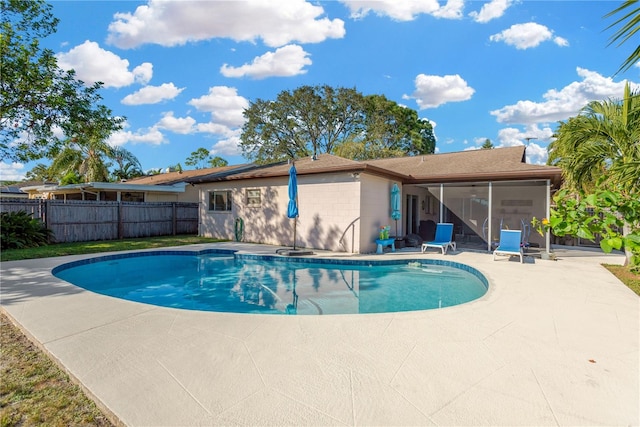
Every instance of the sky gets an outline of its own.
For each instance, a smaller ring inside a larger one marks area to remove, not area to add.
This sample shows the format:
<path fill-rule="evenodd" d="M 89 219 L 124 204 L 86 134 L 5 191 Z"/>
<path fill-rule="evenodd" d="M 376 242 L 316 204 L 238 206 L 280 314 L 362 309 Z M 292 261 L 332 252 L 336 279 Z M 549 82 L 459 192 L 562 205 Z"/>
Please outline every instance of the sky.
<path fill-rule="evenodd" d="M 181 164 L 184 169 L 187 156 L 202 147 L 234 164 L 246 163 L 238 147 L 244 110 L 257 100 L 274 100 L 280 92 L 304 86 L 328 85 L 355 89 L 365 95 L 380 94 L 415 111 L 433 124 L 438 154 L 479 148 L 488 137 L 496 147 L 526 144 L 529 163 L 544 164 L 547 159 L 547 147 L 559 122 L 576 115 L 590 100 L 621 99 L 626 81 L 638 89 L 640 62 L 624 73 L 615 73 L 638 44 L 636 37 L 620 47 L 608 43 L 615 30 L 606 29 L 615 19 L 603 17 L 619 5 L 620 1 L 438 0 L 361 0 L 309 1 L 300 0 L 166 1 L 84 1 L 52 1 L 53 13 L 60 21 L 57 32 L 40 42 L 55 52 L 61 69 L 75 69 L 78 78 L 88 84 L 101 80 L 103 103 L 117 116 L 126 116 L 125 128 L 110 137 L 109 143 L 129 149 L 140 161 L 144 171 Z M 0 170 L 2 180 L 20 180 L 35 163 L 1 163 Z"/>

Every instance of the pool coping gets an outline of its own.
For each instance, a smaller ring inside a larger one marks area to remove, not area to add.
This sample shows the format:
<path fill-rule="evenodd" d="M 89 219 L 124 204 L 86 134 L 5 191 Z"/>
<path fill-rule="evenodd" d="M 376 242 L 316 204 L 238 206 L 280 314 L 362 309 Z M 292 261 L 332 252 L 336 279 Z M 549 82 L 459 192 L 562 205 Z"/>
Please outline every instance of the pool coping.
<path fill-rule="evenodd" d="M 437 259 L 471 265 L 490 281 L 489 291 L 480 299 L 458 306 L 418 312 L 323 316 L 269 316 L 190 311 L 152 306 L 97 295 L 56 279 L 50 272 L 57 264 L 87 258 L 78 256 L 1 263 L 1 309 L 57 361 L 109 412 L 115 421 L 124 425 L 420 425 L 463 424 L 482 425 L 529 424 L 542 425 L 613 424 L 636 425 L 640 423 L 639 348 L 640 303 L 638 297 L 601 266 L 600 262 L 621 263 L 620 256 L 593 253 L 561 256 L 559 261 L 530 260 L 524 264 L 505 260 L 493 261 L 491 255 L 459 251 L 446 255 L 411 252 L 379 255 L 359 255 L 357 259 Z M 229 243 L 170 248 L 179 251 L 213 248 L 233 248 L 248 254 L 274 254 L 277 247 Z M 321 252 L 317 257 L 357 258 L 347 254 Z"/>

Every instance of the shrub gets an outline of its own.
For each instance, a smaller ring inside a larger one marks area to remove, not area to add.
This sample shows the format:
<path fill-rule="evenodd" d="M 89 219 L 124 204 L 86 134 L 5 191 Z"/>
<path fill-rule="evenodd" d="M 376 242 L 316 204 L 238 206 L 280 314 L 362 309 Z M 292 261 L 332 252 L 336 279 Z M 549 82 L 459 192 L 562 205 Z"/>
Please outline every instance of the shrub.
<path fill-rule="evenodd" d="M 1 249 L 16 249 L 40 246 L 48 244 L 53 234 L 40 220 L 32 217 L 32 215 L 24 211 L 18 211 L 16 212 L 4 212 L 0 213 L 0 229 Z"/>

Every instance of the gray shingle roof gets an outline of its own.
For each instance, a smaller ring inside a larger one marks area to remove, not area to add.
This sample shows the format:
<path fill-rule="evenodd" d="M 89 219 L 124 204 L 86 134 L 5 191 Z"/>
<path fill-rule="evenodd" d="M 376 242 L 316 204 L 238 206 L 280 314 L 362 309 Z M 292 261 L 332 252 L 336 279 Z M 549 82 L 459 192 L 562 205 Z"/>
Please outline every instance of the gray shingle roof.
<path fill-rule="evenodd" d="M 453 182 L 487 180 L 526 179 L 530 178 L 549 179 L 559 183 L 562 171 L 556 167 L 526 164 L 525 146 L 512 147 L 404 157 L 362 161 L 355 161 L 328 154 L 320 154 L 315 160 L 308 157 L 295 160 L 298 175 L 337 172 L 362 172 L 391 177 L 404 183 Z M 249 179 L 284 176 L 288 175 L 291 164 L 286 161 L 271 165 L 247 167 L 237 173 L 231 170 L 226 173 L 216 173 L 191 180 L 197 182 Z"/>

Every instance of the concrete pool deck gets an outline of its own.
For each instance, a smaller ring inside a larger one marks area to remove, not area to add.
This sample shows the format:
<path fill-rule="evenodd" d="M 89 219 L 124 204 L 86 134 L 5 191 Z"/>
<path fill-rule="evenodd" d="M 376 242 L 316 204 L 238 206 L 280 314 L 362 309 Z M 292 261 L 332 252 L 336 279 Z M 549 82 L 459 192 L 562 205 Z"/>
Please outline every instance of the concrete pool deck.
<path fill-rule="evenodd" d="M 484 297 L 463 305 L 430 311 L 360 315 L 312 316 L 247 315 L 190 311 L 152 306 L 94 294 L 51 276 L 52 267 L 84 257 L 75 256 L 1 263 L 1 309 L 57 361 L 121 424 L 131 426 L 244 425 L 564 425 L 640 425 L 640 298 L 599 264 L 621 264 L 622 256 L 557 248 L 558 262 L 528 258 L 525 264 L 504 259 L 493 261 L 490 254 L 459 251 L 445 255 L 399 251 L 395 254 L 357 256 L 363 258 L 446 259 L 474 266 L 488 278 L 491 287 Z M 217 247 L 272 254 L 278 247 L 232 243 L 174 248 L 181 251 Z M 322 256 L 353 257 L 347 254 L 318 253 Z"/>

